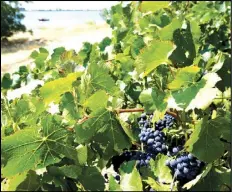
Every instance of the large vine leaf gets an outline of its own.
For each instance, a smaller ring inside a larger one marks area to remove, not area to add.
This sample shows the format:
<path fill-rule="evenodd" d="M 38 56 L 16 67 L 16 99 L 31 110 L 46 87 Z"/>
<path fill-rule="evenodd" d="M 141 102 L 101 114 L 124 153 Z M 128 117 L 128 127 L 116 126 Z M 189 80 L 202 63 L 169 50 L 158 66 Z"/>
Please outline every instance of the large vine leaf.
<path fill-rule="evenodd" d="M 108 96 L 104 90 L 100 90 L 96 92 L 87 99 L 86 100 L 83 105 L 85 107 L 87 107 L 94 111 L 98 110 L 99 108 L 106 107 L 108 99 L 109 96 Z"/>
<path fill-rule="evenodd" d="M 109 191 L 122 191 L 121 187 L 120 186 L 115 180 L 115 178 L 111 175 L 110 174 L 109 183 Z"/>
<path fill-rule="evenodd" d="M 57 123 L 53 116 L 48 116 L 43 118 L 41 123 L 42 127 L 42 130 L 34 129 L 27 129 L 21 130 L 10 136 L 4 138 L 2 141 L 1 151 L 3 155 L 7 160 L 6 164 L 2 170 L 2 174 L 7 177 L 26 171 L 31 169 L 34 170 L 38 168 L 46 167 L 46 166 L 54 163 L 59 162 L 63 155 L 69 158 L 76 159 L 77 156 L 75 148 L 74 148 L 66 143 L 66 139 L 69 133 L 63 128 L 59 126 L 61 122 Z"/>
<path fill-rule="evenodd" d="M 150 177 L 149 177 L 145 180 L 144 180 L 146 183 L 150 185 L 153 190 L 158 191 L 170 191 L 171 187 L 170 188 L 170 184 L 165 184 L 157 182 L 157 181 Z M 177 191 L 177 187 L 175 185 L 172 190 L 173 191 Z"/>
<path fill-rule="evenodd" d="M 45 83 L 43 87 L 40 88 L 40 92 L 42 97 L 44 98 L 44 102 L 47 104 L 48 104 L 53 101 L 54 103 L 58 103 L 60 100 L 61 99 L 60 96 L 66 92 L 70 91 L 72 88 L 72 84 L 76 79 L 82 75 L 82 72 L 78 72 L 74 73 L 70 73 L 67 77 L 61 78 Z"/>
<path fill-rule="evenodd" d="M 177 72 L 173 81 L 168 84 L 168 88 L 172 90 L 177 90 L 181 88 L 183 87 L 181 86 L 188 86 L 188 84 L 191 84 L 195 82 L 195 79 L 196 75 L 200 70 L 200 68 L 196 66 L 187 66 L 189 67 L 180 68 Z"/>
<path fill-rule="evenodd" d="M 40 177 L 33 171 L 27 171 L 29 172 L 24 172 L 20 174 L 14 175 L 14 176 L 7 179 L 6 182 L 1 183 L 1 191 L 36 191 L 40 189 L 41 184 Z"/>
<path fill-rule="evenodd" d="M 173 179 L 172 176 L 171 171 L 168 167 L 168 166 L 165 165 L 165 162 L 168 158 L 168 156 L 163 155 L 159 154 L 156 158 L 155 161 L 153 160 L 150 161 L 151 169 L 154 174 L 154 175 L 158 180 L 159 182 L 164 183 L 164 182 L 167 183 L 171 183 Z"/>
<path fill-rule="evenodd" d="M 144 106 L 146 111 L 155 111 L 154 113 L 153 121 L 156 121 L 163 118 L 164 113 L 165 114 L 167 107 L 167 99 L 169 95 L 169 94 L 166 93 L 162 91 L 157 89 L 157 88 L 150 89 L 152 88 L 150 88 L 145 90 L 141 93 L 139 98 L 141 102 Z"/>
<path fill-rule="evenodd" d="M 170 24 L 161 29 L 160 28 L 159 35 L 160 39 L 164 41 L 172 40 L 173 38 L 173 34 L 176 29 L 181 28 L 182 24 L 182 21 L 180 19 L 174 18 Z"/>
<path fill-rule="evenodd" d="M 194 191 L 230 191 L 229 187 L 231 183 L 231 169 L 226 169 L 216 168 L 212 168 L 209 172 L 206 177 L 200 180 L 192 189 Z"/>
<path fill-rule="evenodd" d="M 53 51 L 53 54 L 51 56 L 51 64 L 54 65 L 59 61 L 61 56 L 64 51 L 65 53 L 65 48 L 63 47 L 57 47 L 59 48 L 55 48 Z"/>
<path fill-rule="evenodd" d="M 167 8 L 169 4 L 169 2 L 167 1 L 143 1 L 140 5 L 140 11 L 143 12 L 147 12 L 152 11 L 150 12 L 155 12 L 162 8 Z"/>
<path fill-rule="evenodd" d="M 85 190 L 92 191 L 104 191 L 105 186 L 104 183 L 105 182 L 103 177 L 97 167 L 92 167 L 88 166 L 90 167 L 84 167 L 84 168 L 81 175 L 80 175 L 79 179 L 81 183 Z"/>
<path fill-rule="evenodd" d="M 182 108 L 186 108 L 190 103 L 196 96 L 200 89 L 204 87 L 206 83 L 207 82 L 203 79 L 200 79 L 202 80 L 188 87 L 177 91 L 173 91 L 172 94 L 173 98 L 174 98 L 177 105 Z"/>
<path fill-rule="evenodd" d="M 153 70 L 157 67 L 162 64 L 167 64 L 169 60 L 168 59 L 169 54 L 174 50 L 174 48 L 173 44 L 169 41 L 165 41 L 153 40 L 149 45 L 141 50 L 140 53 L 137 58 L 136 61 L 135 65 L 138 72 L 140 75 L 143 71 L 144 72 L 144 76 L 146 76 Z"/>
<path fill-rule="evenodd" d="M 81 175 L 82 171 L 82 168 L 80 166 L 72 165 L 65 165 L 61 167 L 53 166 L 48 166 L 47 169 L 49 174 L 55 177 L 62 176 L 60 177 L 64 177 L 65 176 L 70 178 L 77 179 L 77 177 Z"/>
<path fill-rule="evenodd" d="M 201 174 L 197 175 L 196 178 L 188 182 L 184 185 L 183 186 L 182 188 L 185 189 L 189 190 L 191 188 L 195 185 L 201 180 L 205 177 L 206 177 L 209 172 L 212 168 L 212 164 L 208 164 L 202 171 Z"/>
<path fill-rule="evenodd" d="M 141 191 L 143 190 L 142 185 L 142 181 L 139 173 L 136 167 L 136 165 L 135 161 L 129 161 L 128 163 L 124 163 L 120 168 L 121 181 L 120 182 L 121 189 L 124 191 Z"/>
<path fill-rule="evenodd" d="M 117 151 L 126 147 L 129 143 L 128 138 L 124 132 L 120 124 L 115 116 L 115 114 L 105 108 L 99 108 L 99 109 L 95 111 L 90 114 L 88 120 L 87 120 L 83 123 L 76 126 L 75 131 L 76 129 L 76 134 L 77 142 L 84 143 L 86 143 L 90 141 L 92 137 L 98 133 L 102 136 L 102 140 L 106 139 L 113 144 L 113 148 Z"/>
<path fill-rule="evenodd" d="M 97 91 L 98 90 L 104 90 L 112 95 L 117 95 L 118 91 L 119 93 L 119 89 L 115 84 L 115 83 L 113 79 L 109 74 L 109 72 L 107 68 L 99 65 L 95 63 L 91 63 L 88 68 L 87 72 L 84 77 L 83 75 L 82 82 L 82 89 L 85 94 L 87 97 L 91 95 L 92 93 Z"/>
<path fill-rule="evenodd" d="M 80 165 L 84 165 L 87 161 L 88 155 L 88 150 L 87 146 L 83 145 L 80 145 L 76 147 L 77 153 L 77 158 L 80 164 Z"/>
<path fill-rule="evenodd" d="M 61 100 L 59 107 L 62 112 L 62 116 L 70 123 L 72 123 L 76 121 L 76 120 L 80 118 L 80 111 L 78 111 L 77 105 L 75 101 L 76 98 L 75 98 L 71 92 L 67 92 L 62 95 Z"/>
<path fill-rule="evenodd" d="M 223 142 L 220 139 L 224 132 L 228 131 L 230 128 L 230 120 L 224 117 L 219 116 L 214 119 L 210 120 L 208 120 L 205 118 L 197 124 L 190 138 L 186 143 L 185 145 L 188 151 L 195 155 L 197 158 L 203 161 L 208 163 L 212 162 L 221 156 L 225 150 Z"/>

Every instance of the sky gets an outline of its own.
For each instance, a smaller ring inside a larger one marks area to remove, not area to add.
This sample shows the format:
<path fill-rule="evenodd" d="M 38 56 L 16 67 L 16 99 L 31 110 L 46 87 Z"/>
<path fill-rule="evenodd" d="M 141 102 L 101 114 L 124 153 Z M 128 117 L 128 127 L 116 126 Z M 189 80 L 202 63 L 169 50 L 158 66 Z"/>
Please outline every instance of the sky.
<path fill-rule="evenodd" d="M 21 2 L 22 7 L 23 7 L 27 10 L 38 10 L 38 9 L 42 10 L 46 10 L 53 9 L 51 10 L 62 9 L 75 9 L 82 10 L 80 9 L 87 10 L 85 9 L 94 10 L 100 10 L 104 8 L 109 8 L 114 5 L 120 2 L 118 1 L 33 1 L 29 3 Z"/>

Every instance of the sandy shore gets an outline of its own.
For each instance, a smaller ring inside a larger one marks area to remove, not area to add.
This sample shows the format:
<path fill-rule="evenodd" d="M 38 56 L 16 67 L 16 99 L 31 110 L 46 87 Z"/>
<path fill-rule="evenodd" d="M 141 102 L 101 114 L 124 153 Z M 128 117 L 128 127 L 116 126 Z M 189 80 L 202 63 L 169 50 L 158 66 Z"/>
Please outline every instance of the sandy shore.
<path fill-rule="evenodd" d="M 67 28 L 38 28 L 33 30 L 33 36 L 29 33 L 19 33 L 9 38 L 9 42 L 1 42 L 1 74 L 8 72 L 11 73 L 17 70 L 19 66 L 24 65 L 28 65 L 33 61 L 29 57 L 32 51 L 37 49 L 40 47 L 44 47 L 50 51 L 51 53 L 54 48 L 62 46 L 68 49 L 74 49 L 77 51 L 82 47 L 82 43 L 86 41 L 91 42 L 89 43 L 100 42 L 105 36 L 111 37 L 111 28 L 106 24 L 102 24 L 96 25 L 92 24 L 86 24 Z"/>

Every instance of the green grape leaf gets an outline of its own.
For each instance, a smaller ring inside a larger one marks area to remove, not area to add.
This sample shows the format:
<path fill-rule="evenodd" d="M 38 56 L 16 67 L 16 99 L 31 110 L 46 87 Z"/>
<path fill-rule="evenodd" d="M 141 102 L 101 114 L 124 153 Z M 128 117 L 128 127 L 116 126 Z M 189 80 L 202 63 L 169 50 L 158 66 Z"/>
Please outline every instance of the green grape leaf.
<path fill-rule="evenodd" d="M 130 161 L 126 163 L 125 163 L 120 167 L 120 171 L 121 179 L 120 184 L 122 191 L 142 191 L 143 189 L 142 185 L 142 181 L 139 173 L 136 167 L 136 165 L 135 161 Z"/>
<path fill-rule="evenodd" d="M 104 187 L 105 187 L 104 183 L 105 181 L 99 170 L 95 167 L 87 166 L 89 167 L 84 167 L 82 173 L 79 177 L 80 182 L 84 188 L 85 190 L 92 191 L 104 191 Z"/>
<path fill-rule="evenodd" d="M 12 135 L 5 137 L 2 141 L 2 146 L 1 151 L 4 157 L 6 157 L 7 161 L 6 165 L 2 168 L 2 174 L 7 177 L 32 169 L 41 168 L 46 167 L 46 166 L 60 161 L 60 160 L 63 155 L 69 158 L 76 159 L 77 156 L 75 148 L 66 144 L 66 139 L 69 133 L 65 129 L 60 127 L 60 121 L 59 124 L 55 118 L 57 116 L 45 116 L 41 121 L 42 128 L 40 132 L 38 129 L 26 129 L 18 131 Z"/>
<path fill-rule="evenodd" d="M 12 80 L 11 77 L 9 73 L 5 73 L 2 78 L 1 83 L 1 87 L 4 89 L 10 89 L 13 82 L 13 78 Z"/>
<path fill-rule="evenodd" d="M 80 145 L 76 147 L 77 152 L 77 156 L 78 162 L 81 164 L 79 165 L 83 165 L 87 162 L 88 154 L 88 150 L 87 146 L 83 145 Z"/>
<path fill-rule="evenodd" d="M 59 106 L 62 111 L 62 116 L 66 119 L 71 122 L 74 121 L 76 121 L 79 117 L 80 119 L 80 114 L 78 113 L 76 104 L 74 100 L 75 99 L 73 95 L 71 94 L 73 93 L 67 92 L 63 94 L 61 98 L 60 106 Z"/>
<path fill-rule="evenodd" d="M 192 180 L 185 184 L 182 188 L 184 189 L 186 188 L 188 190 L 194 186 L 195 185 L 206 176 L 207 176 L 208 172 L 211 170 L 212 166 L 212 164 L 208 164 L 202 171 L 202 173 L 196 176 L 196 178 Z"/>
<path fill-rule="evenodd" d="M 168 88 L 172 90 L 177 90 L 181 88 L 183 87 L 181 86 L 188 86 L 190 84 L 194 83 L 195 81 L 196 74 L 200 71 L 200 68 L 196 66 L 187 66 L 189 67 L 180 68 L 177 72 L 173 81 L 172 82 L 168 84 Z"/>
<path fill-rule="evenodd" d="M 147 76 L 149 73 L 160 65 L 162 64 L 166 64 L 169 62 L 168 57 L 168 56 L 174 49 L 174 48 L 173 44 L 169 41 L 165 41 L 153 40 L 149 45 L 141 50 L 140 53 L 137 58 L 135 63 L 136 67 L 136 69 L 140 75 L 143 71 L 144 72 L 144 76 Z"/>
<path fill-rule="evenodd" d="M 30 170 L 30 172 L 29 170 L 26 176 L 26 179 L 20 184 L 18 186 L 16 190 L 17 191 L 36 191 L 40 190 L 40 188 L 42 184 L 41 185 L 41 180 L 39 176 L 37 175 L 35 171 Z"/>
<path fill-rule="evenodd" d="M 87 99 L 83 105 L 85 107 L 87 107 L 94 111 L 95 111 L 100 108 L 105 107 L 107 106 L 108 96 L 104 90 L 100 90 L 96 92 Z"/>
<path fill-rule="evenodd" d="M 61 167 L 53 166 L 48 166 L 47 169 L 49 174 L 55 177 L 59 176 L 63 177 L 64 176 L 75 179 L 77 179 L 77 177 L 81 175 L 82 171 L 81 167 L 80 166 L 72 165 L 65 165 Z"/>
<path fill-rule="evenodd" d="M 177 29 L 173 34 L 173 41 L 176 46 L 176 48 L 169 57 L 169 59 L 173 62 L 171 63 L 175 63 L 177 67 L 183 67 L 192 65 L 194 60 L 196 57 L 196 48 L 194 43 L 192 34 L 190 29 L 190 25 L 191 24 L 187 23 L 187 28 L 185 29 Z"/>
<path fill-rule="evenodd" d="M 30 108 L 29 102 L 23 99 L 19 100 L 15 106 L 14 112 L 13 114 L 15 121 L 17 121 L 22 120 L 20 119 L 26 116 L 26 115 L 31 113 L 31 109 Z"/>
<path fill-rule="evenodd" d="M 61 98 L 60 96 L 66 92 L 71 91 L 72 89 L 72 84 L 76 79 L 82 75 L 82 72 L 75 72 L 77 73 L 72 73 L 67 76 L 68 77 L 61 78 L 45 83 L 40 89 L 41 96 L 45 99 L 44 100 L 45 104 L 48 104 L 53 101 L 54 103 L 58 103 L 59 102 Z"/>
<path fill-rule="evenodd" d="M 79 51 L 75 60 L 76 62 L 77 63 L 84 66 L 87 66 L 88 60 L 89 62 L 89 57 L 92 47 L 92 46 L 89 42 L 85 42 L 84 41 L 83 46 L 80 51 Z"/>
<path fill-rule="evenodd" d="M 146 183 L 150 185 L 153 190 L 158 191 L 170 191 L 170 184 L 165 184 L 157 182 L 157 181 L 150 177 L 149 177 L 145 180 L 144 180 Z M 172 190 L 173 191 L 177 191 L 177 187 L 175 185 Z"/>
<path fill-rule="evenodd" d="M 126 147 L 129 143 L 128 138 L 124 132 L 114 113 L 111 112 L 104 108 L 100 108 L 97 110 L 92 112 L 89 116 L 88 120 L 87 120 L 81 124 L 79 124 L 75 127 L 76 135 L 76 141 L 79 143 L 86 143 L 90 141 L 95 134 L 100 133 L 102 140 L 106 139 L 107 142 L 109 142 L 109 138 L 112 145 L 113 145 L 113 149 L 117 151 L 122 149 Z"/>
<path fill-rule="evenodd" d="M 156 114 L 153 120 L 154 121 L 161 119 L 166 110 L 167 106 L 167 102 L 166 101 L 168 97 L 169 94 L 165 94 L 167 93 L 161 91 L 156 88 L 151 89 L 150 87 L 149 89 L 145 90 L 141 93 L 139 98 L 141 102 L 144 106 L 146 111 L 155 111 Z"/>
<path fill-rule="evenodd" d="M 194 155 L 199 159 L 203 161 L 208 163 L 212 162 L 218 158 L 223 154 L 224 150 L 224 145 L 222 141 L 220 141 L 220 137 L 222 136 L 224 132 L 228 132 L 230 128 L 230 123 L 228 119 L 227 118 L 218 116 L 214 119 L 209 120 L 205 118 L 197 124 L 190 138 L 186 143 L 185 145 L 188 151 L 192 153 Z"/>
<path fill-rule="evenodd" d="M 109 191 L 122 191 L 121 187 L 120 186 L 115 180 L 115 178 L 111 175 L 110 174 L 109 181 Z"/>
<path fill-rule="evenodd" d="M 158 156 L 157 154 L 155 161 L 152 159 L 150 160 L 150 164 L 152 172 L 154 173 L 155 177 L 157 177 L 159 182 L 163 183 L 163 182 L 167 183 L 171 183 L 173 179 L 172 176 L 171 171 L 168 166 L 165 165 L 165 161 L 169 158 L 167 156 L 159 154 Z"/>
<path fill-rule="evenodd" d="M 217 95 L 218 91 L 218 89 L 217 88 L 213 88 L 217 82 L 221 80 L 221 78 L 215 73 L 207 73 L 202 79 L 206 80 L 207 81 L 205 86 L 199 90 L 199 91 L 195 97 L 190 103 L 186 109 L 187 112 L 190 109 L 198 108 L 199 109 L 206 109 L 212 102 Z"/>
<path fill-rule="evenodd" d="M 111 43 L 111 39 L 109 37 L 105 37 L 99 44 L 100 51 L 104 51 L 106 47 L 110 45 Z"/>
<path fill-rule="evenodd" d="M 175 18 L 171 21 L 172 22 L 163 28 L 161 28 L 158 34 L 159 34 L 160 39 L 164 41 L 173 40 L 173 34 L 175 30 L 181 28 L 182 24 L 182 21 L 179 19 Z"/>
<path fill-rule="evenodd" d="M 59 48 L 55 48 L 53 51 L 53 54 L 51 56 L 51 61 L 52 65 L 54 65 L 59 61 L 62 54 L 63 53 L 65 52 L 65 48 L 63 47 L 57 47 Z"/>
<path fill-rule="evenodd" d="M 31 53 L 30 57 L 34 59 L 36 59 L 38 57 L 39 53 L 39 52 L 35 50 Z"/>
<path fill-rule="evenodd" d="M 204 87 L 206 83 L 207 82 L 203 79 L 202 78 L 199 82 L 195 83 L 192 85 L 184 89 L 183 89 L 177 91 L 173 91 L 172 94 L 173 98 L 174 98 L 177 105 L 182 108 L 186 108 L 190 103 L 196 96 L 200 89 Z"/>
<path fill-rule="evenodd" d="M 217 168 L 212 168 L 207 175 L 196 184 L 192 189 L 194 191 L 224 191 L 222 187 L 225 185 L 230 186 L 231 169 L 227 170 L 221 170 Z M 226 187 L 227 191 L 230 191 L 228 187 Z"/>
<path fill-rule="evenodd" d="M 88 68 L 87 72 L 83 78 L 82 81 L 82 89 L 86 96 L 90 96 L 92 93 L 97 91 L 98 90 L 104 90 L 109 93 L 113 95 L 117 95 L 119 91 L 119 90 L 118 86 L 117 88 L 113 79 L 109 74 L 108 69 L 95 63 L 91 63 Z"/>
<path fill-rule="evenodd" d="M 159 9 L 166 8 L 168 7 L 169 3 L 168 1 L 142 1 L 142 3 L 140 5 L 140 11 L 143 12 L 150 12 L 148 11 L 155 12 L 159 10 Z"/>
<path fill-rule="evenodd" d="M 35 51 L 32 52 L 31 57 L 32 58 L 36 61 L 34 61 L 35 63 L 37 68 L 40 69 L 44 68 L 45 66 L 45 62 L 48 56 L 49 56 L 49 52 L 44 48 L 39 48 L 39 52 Z"/>
<path fill-rule="evenodd" d="M 132 129 L 132 127 L 129 123 L 125 122 L 127 121 L 129 116 L 131 115 L 129 114 L 125 114 L 121 113 L 123 114 L 119 114 L 118 118 L 117 118 L 119 121 L 123 129 L 129 138 L 131 139 L 132 143 L 133 143 L 137 142 L 137 138 L 138 139 L 135 135 Z"/>
<path fill-rule="evenodd" d="M 5 183 L 0 183 L 2 184 L 1 189 L 3 191 L 37 191 L 40 187 L 40 179 L 38 175 L 33 171 L 30 170 L 29 172 L 24 172 L 20 174 L 17 174 L 12 177 L 9 177 L 6 181 Z"/>

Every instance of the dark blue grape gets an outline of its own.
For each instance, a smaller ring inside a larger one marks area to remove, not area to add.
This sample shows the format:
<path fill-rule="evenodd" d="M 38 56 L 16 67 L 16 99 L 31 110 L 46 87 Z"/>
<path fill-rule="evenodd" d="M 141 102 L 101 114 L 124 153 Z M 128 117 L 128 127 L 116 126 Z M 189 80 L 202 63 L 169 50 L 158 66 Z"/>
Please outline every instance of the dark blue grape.
<path fill-rule="evenodd" d="M 172 150 L 173 153 L 178 153 L 179 152 L 178 148 L 174 147 Z"/>
<path fill-rule="evenodd" d="M 191 160 L 194 158 L 192 154 L 188 154 L 188 158 Z"/>

